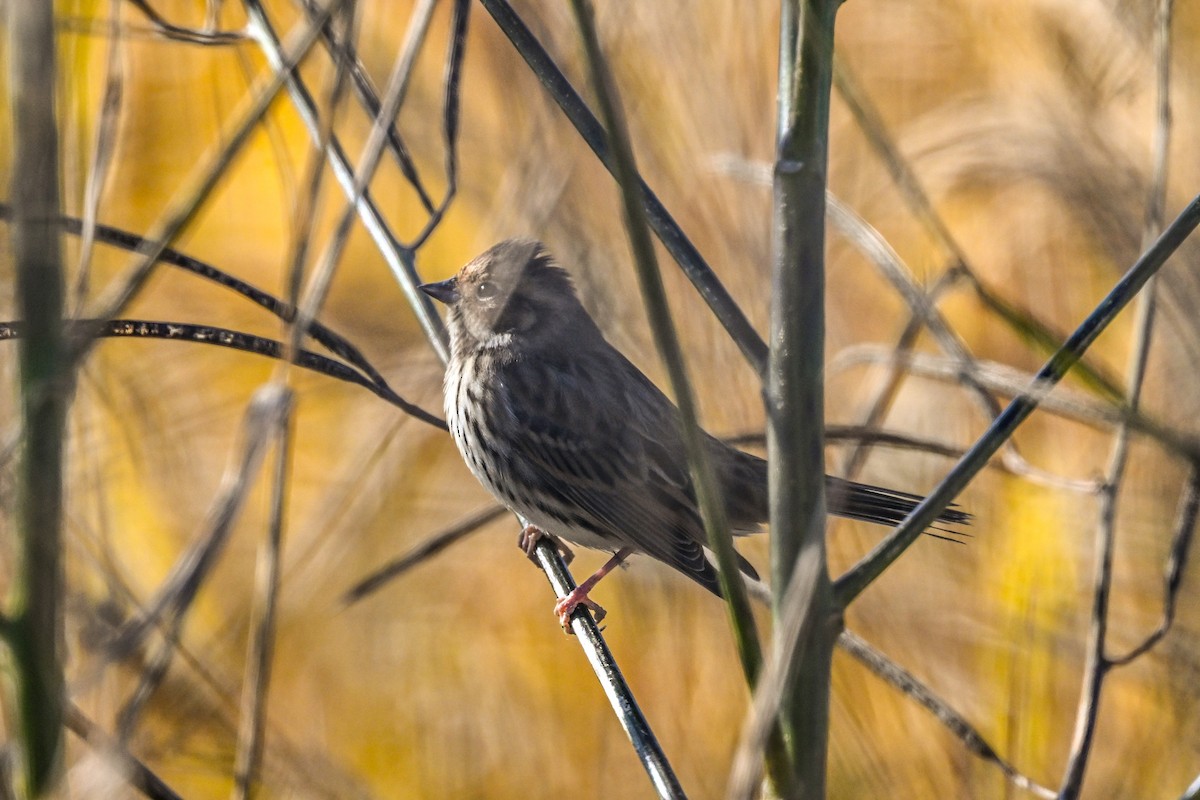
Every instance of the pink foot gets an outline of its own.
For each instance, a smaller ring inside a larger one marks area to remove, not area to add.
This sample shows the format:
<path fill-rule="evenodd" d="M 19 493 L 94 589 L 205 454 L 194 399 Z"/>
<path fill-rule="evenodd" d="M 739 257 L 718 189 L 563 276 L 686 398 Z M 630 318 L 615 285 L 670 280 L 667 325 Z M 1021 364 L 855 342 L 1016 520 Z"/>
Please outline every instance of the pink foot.
<path fill-rule="evenodd" d="M 603 620 L 607 613 L 601 606 L 588 597 L 588 586 L 579 586 L 565 597 L 559 599 L 554 609 L 554 613 L 558 616 L 561 625 L 566 633 L 573 634 L 570 624 L 570 617 L 577 607 L 581 605 L 591 610 L 597 623 Z"/>
<path fill-rule="evenodd" d="M 532 562 L 538 563 L 535 551 L 538 543 L 542 538 L 548 538 L 555 546 L 566 564 L 570 564 L 576 555 L 564 542 L 540 528 L 531 524 L 523 528 L 518 538 L 518 545 Z"/>
<path fill-rule="evenodd" d="M 570 624 L 570 615 L 581 604 L 592 611 L 597 624 L 605 617 L 607 612 L 588 597 L 588 593 L 606 575 L 621 564 L 633 551 L 629 548 L 622 548 L 594 574 L 580 584 L 565 597 L 559 599 L 555 607 L 554 611 L 566 633 L 573 633 Z"/>

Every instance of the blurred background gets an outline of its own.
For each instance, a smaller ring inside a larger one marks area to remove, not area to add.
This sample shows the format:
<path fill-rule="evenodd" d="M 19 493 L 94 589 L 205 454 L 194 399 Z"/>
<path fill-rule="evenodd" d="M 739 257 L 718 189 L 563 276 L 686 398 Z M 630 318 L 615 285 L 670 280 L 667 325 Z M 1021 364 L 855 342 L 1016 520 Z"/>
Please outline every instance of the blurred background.
<path fill-rule="evenodd" d="M 492 505 L 444 435 L 358 387 L 293 369 L 297 401 L 261 797 L 651 797 L 653 792 L 576 643 L 557 627 L 549 585 L 516 548 L 517 523 L 505 514 L 350 605 L 344 593 L 372 572 Z M 1030 331 L 1067 335 L 1141 252 L 1154 175 L 1156 108 L 1154 3 L 1123 0 L 853 0 L 839 14 L 830 168 L 830 191 L 884 236 L 914 286 L 940 286 L 936 307 L 990 398 L 1005 403 L 1048 356 Z M 1096 490 L 1115 442 L 1113 389 L 1124 393 L 1138 332 L 1132 309 L 1089 351 L 1090 373 L 1064 382 L 1058 408 L 1038 412 L 958 502 L 976 516 L 965 545 L 924 537 L 849 609 L 847 623 L 966 715 L 1011 764 L 1045 786 L 1059 785 L 1075 722 L 1089 621 L 1100 504 Z M 225 469 L 239 457 L 246 403 L 277 367 L 261 357 L 186 342 L 104 340 L 82 368 L 69 422 L 67 669 L 72 699 L 110 732 L 163 635 L 112 662 L 96 642 L 151 603 L 187 546 L 205 535 Z M 597 3 L 600 34 L 621 88 L 642 172 L 762 334 L 767 331 L 778 14 L 776 3 Z M 501 237 L 540 237 L 568 270 L 612 341 L 662 385 L 610 179 L 487 13 L 474 5 L 465 47 L 457 196 L 415 260 L 424 279 L 442 279 Z M 123 88 L 98 220 L 145 234 L 229 130 L 265 59 L 253 39 L 196 43 L 169 37 L 146 9 L 185 29 L 244 32 L 247 13 L 238 1 L 58 2 L 64 207 L 82 217 L 108 72 Z M 856 449 L 857 439 L 830 437 L 829 468 L 910 492 L 928 491 L 964 449 L 991 419 L 944 339 L 917 330 L 907 362 L 892 360 L 913 315 L 902 294 L 853 238 L 829 229 L 827 423 L 901 433 L 929 446 Z M 600 585 L 610 645 L 690 797 L 721 797 L 748 703 L 722 603 L 664 567 L 638 560 Z M 178 651 L 129 736 L 130 749 L 189 799 L 229 794 L 258 563 L 267 532 L 271 486 L 263 473 L 181 630 Z M 1195 437 L 1200 406 L 1200 285 L 1195 246 L 1186 246 L 1161 275 L 1142 410 L 1160 433 L 1135 435 L 1118 502 L 1109 652 L 1117 656 L 1141 642 L 1163 618 L 1163 580 L 1188 467 L 1165 439 Z M 1200 589 L 1186 562 L 1172 628 L 1151 651 L 1108 676 L 1085 797 L 1177 797 L 1200 770 Z M 297 235 L 322 252 L 345 198 L 327 174 L 309 233 L 298 235 L 312 144 L 295 108 L 283 94 L 174 247 L 285 298 Z M 931 715 L 840 653 L 835 658 L 829 781 L 831 797 L 1027 797 L 994 767 L 975 758 Z M 442 367 L 378 250 L 357 224 L 318 318 L 353 341 L 403 397 L 440 414 Z M 665 253 L 666 282 L 710 432 L 753 438 L 764 426 L 758 378 Z M 1168 221 L 1199 188 L 1200 8 L 1177 5 L 1169 55 L 1173 114 L 1164 201 Z M 125 317 L 209 324 L 280 339 L 282 324 L 243 298 L 180 270 L 161 266 Z M 437 6 L 397 126 L 434 200 L 447 189 L 441 128 L 450 2 Z M 412 16 L 409 2 L 360 0 L 355 48 L 373 81 L 383 88 Z M 559 0 L 513 2 L 577 87 L 586 86 L 573 19 Z M 370 189 L 399 240 L 412 241 L 430 217 L 392 158 L 385 157 Z M 131 263 L 129 252 L 98 245 L 84 286 L 78 238 L 65 238 L 71 308 L 95 299 Z M 123 797 L 131 793 L 95 750 L 68 739 L 73 797 Z M 886 533 L 876 526 L 830 522 L 831 571 L 840 575 Z M 349 90 L 335 109 L 334 131 L 357 163 L 371 122 Z M 303 64 L 302 75 L 326 115 L 334 68 L 319 43 Z M 299 3 L 273 0 L 264 7 L 280 33 L 305 27 Z M 12 263 L 0 261 L 0 319 L 14 318 Z M 923 188 L 938 224 L 898 186 L 898 168 Z M 15 386 L 15 343 L 0 341 L 0 376 Z M 767 537 L 739 541 L 741 552 L 765 570 Z M 3 530 L 11 530 L 11 464 L 0 483 Z M 581 552 L 572 569 L 579 578 L 601 565 L 603 555 Z M 15 388 L 0 393 L 0 419 L 16 420 Z M 12 129 L 0 123 L 7 186 Z M 11 543 L 6 535 L 0 577 L 9 579 Z"/>

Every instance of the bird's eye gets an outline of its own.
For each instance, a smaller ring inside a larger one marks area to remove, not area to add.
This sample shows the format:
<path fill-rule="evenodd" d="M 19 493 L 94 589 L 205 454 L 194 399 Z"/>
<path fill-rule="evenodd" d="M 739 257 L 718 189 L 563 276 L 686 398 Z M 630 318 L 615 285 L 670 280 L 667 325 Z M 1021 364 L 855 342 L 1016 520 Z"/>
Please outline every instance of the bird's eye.
<path fill-rule="evenodd" d="M 481 299 L 488 299 L 496 294 L 496 287 L 494 283 L 485 281 L 478 285 L 476 292 L 477 296 Z"/>

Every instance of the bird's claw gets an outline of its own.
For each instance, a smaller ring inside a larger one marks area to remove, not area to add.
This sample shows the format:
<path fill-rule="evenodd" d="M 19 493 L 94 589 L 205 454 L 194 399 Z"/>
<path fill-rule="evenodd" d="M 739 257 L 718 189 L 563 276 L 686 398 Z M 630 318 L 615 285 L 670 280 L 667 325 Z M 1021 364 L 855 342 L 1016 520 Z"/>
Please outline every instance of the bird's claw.
<path fill-rule="evenodd" d="M 551 540 L 563 559 L 565 564 L 570 564 L 576 555 L 564 542 L 535 525 L 530 524 L 524 527 L 518 537 L 518 545 L 533 563 L 538 564 L 536 553 L 536 547 L 542 538 L 547 538 Z"/>
<path fill-rule="evenodd" d="M 607 615 L 606 610 L 597 603 L 589 598 L 586 591 L 580 592 L 578 587 L 565 597 L 559 599 L 554 609 L 554 613 L 558 616 L 560 623 L 565 633 L 572 635 L 573 631 L 570 624 L 570 617 L 577 607 L 584 606 L 593 612 L 595 623 L 600 623 Z"/>

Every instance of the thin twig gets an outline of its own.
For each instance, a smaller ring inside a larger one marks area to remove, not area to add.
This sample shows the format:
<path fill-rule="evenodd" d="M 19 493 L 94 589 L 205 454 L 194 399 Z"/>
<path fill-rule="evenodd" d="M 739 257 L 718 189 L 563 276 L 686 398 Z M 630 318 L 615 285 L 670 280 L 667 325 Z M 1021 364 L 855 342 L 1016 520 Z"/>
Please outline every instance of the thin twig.
<path fill-rule="evenodd" d="M 920 287 L 899 255 L 874 227 L 831 194 L 826 193 L 830 222 L 870 260 L 910 308 L 911 319 L 897 347 L 897 357 L 890 366 L 892 375 L 874 405 L 876 415 L 885 406 L 886 398 L 893 395 L 901 383 L 895 379 L 902 374 L 900 354 L 912 348 L 903 345 L 915 338 L 915 332 L 924 327 L 928 330 L 951 361 L 962 365 L 959 371 L 960 383 L 965 385 L 987 419 L 991 421 L 1000 413 L 1000 405 L 988 390 L 975 379 L 972 368 L 975 358 L 935 305 L 936 290 L 949 286 L 950 281 L 940 281 L 929 291 Z M 1029 466 L 1017 451 L 1012 441 L 1005 443 L 1005 459 L 1018 458 L 1021 467 Z M 950 270 L 947 275 L 956 274 Z"/>
<path fill-rule="evenodd" d="M 1181 498 L 1176 527 L 1163 576 L 1163 615 L 1157 627 L 1139 644 L 1123 655 L 1112 656 L 1108 659 L 1114 667 L 1126 665 L 1154 647 L 1169 631 L 1174 620 L 1180 586 L 1200 513 L 1200 469 L 1193 467 L 1191 475 Z"/>
<path fill-rule="evenodd" d="M 952 265 L 948 273 L 968 281 L 979 300 L 1022 336 L 1029 338 L 1042 352 L 1052 352 L 1063 338 L 1031 313 L 1001 298 L 989 289 L 977 275 L 963 248 L 933 204 L 908 160 L 903 156 L 870 98 L 858 84 L 845 60 L 835 60 L 834 85 L 873 149 L 884 164 L 905 201 L 929 233 L 950 256 Z M 1085 359 L 1077 367 L 1083 380 L 1112 399 L 1120 398 L 1122 394 L 1119 385 Z"/>
<path fill-rule="evenodd" d="M 649 222 L 655 234 L 694 286 L 750 364 L 760 376 L 765 374 L 768 352 L 766 344 L 679 225 L 646 183 L 639 177 L 638 184 Z M 607 142 L 604 128 L 534 34 L 506 0 L 479 0 L 584 140 L 609 171 L 615 175 L 615 165 Z"/>
<path fill-rule="evenodd" d="M 243 680 L 243 688 L 234 771 L 234 800 L 243 800 L 254 795 L 254 788 L 261 764 L 266 726 L 266 709 L 274 652 L 277 607 L 292 434 L 290 423 L 293 406 L 291 394 L 286 393 L 283 402 L 285 406 L 275 421 L 275 457 L 273 475 L 269 535 L 260 550 L 256 574 L 255 607 L 252 618 L 252 633 Z"/>
<path fill-rule="evenodd" d="M 324 19 L 308 23 L 301 23 L 299 32 L 293 35 L 282 69 L 274 71 L 266 78 L 257 82 L 235 117 L 227 136 L 222 137 L 224 144 L 200 164 L 185 181 L 184 186 L 145 239 L 148 244 L 139 250 L 133 264 L 124 275 L 112 283 L 95 305 L 97 309 L 89 315 L 99 320 L 115 318 L 134 298 L 151 274 L 162 252 L 195 217 L 274 100 L 286 79 L 315 42 Z M 82 358 L 90 348 L 93 340 L 89 337 L 75 343 L 75 358 Z M 323 13 L 325 20 L 347 0 L 330 0 Z"/>
<path fill-rule="evenodd" d="M 1104 680 L 1114 663 L 1106 657 L 1109 605 L 1112 588 L 1112 568 L 1115 546 L 1118 497 L 1128 461 L 1131 431 L 1127 425 L 1120 425 L 1101 492 L 1101 513 L 1096 536 L 1096 564 L 1093 593 L 1092 616 L 1075 730 L 1059 795 L 1064 800 L 1074 800 L 1079 796 L 1093 745 Z M 1166 179 L 1167 149 L 1170 143 L 1169 77 L 1171 0 L 1161 0 L 1157 7 L 1156 43 L 1159 111 L 1155 137 L 1154 176 L 1148 201 L 1143 247 L 1161 231 Z M 1139 298 L 1129 370 L 1127 405 L 1135 412 L 1139 407 L 1153 338 L 1156 307 L 1156 280 L 1151 276 Z"/>
<path fill-rule="evenodd" d="M 996 766 L 1014 787 L 1044 798 L 1055 798 L 1055 792 L 1027 777 L 997 753 L 978 730 L 968 720 L 917 678 L 850 630 L 844 630 L 838 640 L 838 645 L 879 677 L 924 707 L 967 748 L 971 754 Z"/>
<path fill-rule="evenodd" d="M 952 287 L 964 275 L 960 269 L 950 268 L 928 290 L 920 287 L 901 258 L 873 226 L 828 191 L 826 195 L 830 223 L 853 246 L 869 259 L 895 288 L 910 308 L 910 318 L 885 364 L 888 371 L 860 424 L 867 427 L 879 424 L 895 399 L 907 375 L 905 369 L 919 335 L 927 326 L 946 354 L 950 364 L 962 364 L 951 376 L 957 384 L 966 384 L 988 421 L 995 418 L 1001 407 L 976 377 L 978 363 L 935 305 L 937 298 Z M 771 186 L 772 171 L 769 164 L 724 154 L 713 160 L 714 167 L 759 185 Z M 1039 477 L 1043 483 L 1052 483 L 1051 476 L 1033 467 L 1020 453 L 1012 440 L 1005 443 L 1002 457 L 1013 473 Z M 846 459 L 844 470 L 847 477 L 854 478 L 862 466 L 869 451 L 867 443 L 860 443 Z M 1087 368 L 1099 377 L 1102 386 L 1113 386 L 1097 368 Z M 1103 392 L 1104 396 L 1118 400 L 1120 394 L 1114 390 Z M 886 133 L 880 129 L 876 135 L 886 138 Z M 859 97 L 857 102 L 865 102 L 865 97 Z"/>
<path fill-rule="evenodd" d="M 201 45 L 222 45 L 237 44 L 246 40 L 247 34 L 243 31 L 231 31 L 199 30 L 181 26 L 171 23 L 150 6 L 147 0 L 127 0 L 145 15 L 157 33 L 167 39 Z"/>
<path fill-rule="evenodd" d="M 792 578 L 782 596 L 775 594 L 776 628 L 774 643 L 754 691 L 748 718 L 743 725 L 738 746 L 733 759 L 726 796 L 732 800 L 750 800 L 755 797 L 762 773 L 763 756 L 777 723 L 780 708 L 787 700 L 785 694 L 793 666 L 804 658 L 813 637 L 816 620 L 811 613 L 812 599 L 822 564 L 812 564 L 821 554 L 810 547 L 800 551 L 800 562 L 795 565 Z M 801 780 L 812 776 L 799 775 Z"/>
<path fill-rule="evenodd" d="M 381 102 L 376 88 L 365 66 L 355 51 L 352 39 L 340 38 L 330 25 L 323 28 L 322 39 L 327 51 L 338 65 L 349 70 L 357 96 L 369 119 L 374 120 L 380 116 Z M 387 134 L 388 148 L 393 155 L 404 178 L 413 188 L 426 212 L 433 215 L 435 206 L 419 175 L 417 166 L 408 148 L 393 121 L 389 121 Z M 315 0 L 299 0 L 305 12 L 311 18 L 320 10 Z M 260 24 L 266 21 L 265 15 L 257 15 Z M 298 81 L 297 86 L 303 90 L 303 83 Z M 259 6 L 258 0 L 253 0 L 255 7 Z"/>
<path fill-rule="evenodd" d="M 603 54 L 596 31 L 593 8 L 588 0 L 571 0 L 593 91 L 607 130 L 607 140 L 622 201 L 624 223 L 638 275 L 641 292 L 659 355 L 667 369 L 673 394 L 680 413 L 682 437 L 690 470 L 692 485 L 709 546 L 716 556 L 719 580 L 746 680 L 752 688 L 762 667 L 762 650 L 746 590 L 742 581 L 721 496 L 698 423 L 695 398 L 667 299 L 637 181 L 637 168 L 619 94 Z M 773 764 L 772 778 L 786 775 L 787 763 Z"/>
<path fill-rule="evenodd" d="M 1039 397 L 1045 395 L 1079 359 L 1081 355 L 1099 335 L 1132 300 L 1147 280 L 1157 272 L 1200 222 L 1200 196 L 1196 196 L 1182 211 L 1060 348 L 1038 372 L 1029 393 L 1012 401 L 976 443 L 943 480 L 890 535 L 835 583 L 835 589 L 839 606 L 844 607 L 855 598 L 917 539 L 921 533 L 967 484 L 1038 405 Z"/>
<path fill-rule="evenodd" d="M 295 316 L 294 305 L 280 300 L 273 295 L 247 282 L 233 276 L 207 263 L 167 246 L 159 255 L 159 262 L 185 270 L 233 291 L 263 308 L 284 322 L 291 322 Z M 360 370 L 379 386 L 386 386 L 386 382 L 372 364 L 346 339 L 318 321 L 312 321 L 307 333 L 332 353 Z M 96 241 L 131 251 L 138 251 L 153 245 L 149 240 L 139 235 L 108 225 L 97 223 L 94 232 Z M 81 235 L 83 224 L 79 218 L 64 216 L 57 221 L 66 233 Z M 0 202 L 0 220 L 12 219 L 12 207 L 8 204 Z M 92 322 L 98 329 L 102 324 L 98 319 Z"/>
<path fill-rule="evenodd" d="M 448 360 L 449 353 L 444 326 L 433 307 L 431 299 L 416 288 L 422 282 L 416 270 L 413 252 L 402 245 L 390 229 L 366 186 L 356 193 L 354 171 L 337 136 L 332 136 L 328 152 L 329 162 L 335 178 L 348 198 L 355 198 L 355 207 L 365 227 L 404 293 L 434 351 L 444 363 Z M 282 71 L 286 61 L 281 44 L 258 0 L 245 0 L 248 13 L 254 22 L 255 37 L 268 61 L 277 70 Z M 313 140 L 320 140 L 320 116 L 313 98 L 296 73 L 288 73 L 287 86 L 293 105 Z M 375 120 L 382 119 L 376 104 Z M 310 18 L 315 22 L 319 19 L 310 12 Z M 326 42 L 331 42 L 329 33 Z"/>
<path fill-rule="evenodd" d="M 111 0 L 105 71 L 105 88 L 100 111 L 100 119 L 95 138 L 84 191 L 84 208 L 82 238 L 80 245 L 80 259 L 76 281 L 74 306 L 81 311 L 88 292 L 95 241 L 95 230 L 100 201 L 105 190 L 117 139 L 117 130 L 124 89 L 124 71 L 122 65 L 123 42 L 120 21 L 124 0 Z"/>
<path fill-rule="evenodd" d="M 932 439 L 859 425 L 830 425 L 826 424 L 824 437 L 827 444 L 832 441 L 863 441 L 871 444 L 918 451 L 930 454 L 956 458 L 961 456 L 964 452 L 962 448 L 946 444 Z M 737 446 L 750 445 L 765 446 L 766 432 L 757 432 L 721 437 L 724 442 Z"/>
<path fill-rule="evenodd" d="M 117 319 L 102 323 L 91 320 L 78 320 L 78 325 L 86 327 L 89 335 L 97 337 L 140 338 L 170 340 L 217 346 L 276 359 L 288 358 L 283 343 L 255 335 L 228 329 L 186 323 Z M 363 387 L 422 422 L 442 430 L 447 430 L 445 421 L 436 415 L 406 400 L 384 383 L 379 383 L 342 362 L 302 349 L 294 354 L 292 360 L 299 367 Z M 0 322 L 0 341 L 22 338 L 26 325 L 16 322 Z M 0 449 L 0 466 L 7 461 L 9 449 Z"/>
<path fill-rule="evenodd" d="M 686 798 L 684 793 L 668 761 L 618 667 L 589 610 L 580 604 L 571 615 L 570 626 L 594 671 L 619 721 L 634 747 L 636 753 L 660 798 Z M 543 537 L 536 547 L 535 554 L 557 597 L 567 596 L 575 587 L 575 583 L 565 566 L 561 556 L 548 538 Z"/>
<path fill-rule="evenodd" d="M 69 703 L 66 709 L 66 724 L 69 729 L 105 758 L 110 759 L 134 788 L 150 800 L 182 800 L 182 796 L 176 792 L 144 763 L 131 754 L 119 742 L 115 741 L 73 703 Z"/>
<path fill-rule="evenodd" d="M 1172 453 L 1186 460 L 1200 460 L 1200 439 L 1188 431 L 1176 429 L 1141 410 L 1133 410 L 1102 398 L 1098 399 L 1071 389 L 1037 384 L 1033 375 L 1003 363 L 976 359 L 973 363 L 976 379 L 991 391 L 1015 398 L 1026 396 L 1037 401 L 1042 410 L 1081 422 L 1104 430 L 1124 423 L 1135 431 L 1150 438 Z M 831 374 L 864 363 L 885 363 L 895 359 L 906 371 L 918 376 L 956 383 L 961 365 L 946 358 L 917 352 L 899 355 L 891 347 L 874 345 L 856 345 L 844 348 L 830 362 L 828 369 Z M 1079 483 L 1079 489 L 1094 492 L 1098 489 L 1094 482 Z"/>
<path fill-rule="evenodd" d="M 406 96 L 413 69 L 431 22 L 436 0 L 421 0 L 413 10 L 405 40 L 398 53 L 390 75 L 384 101 L 370 131 L 355 173 L 351 192 L 327 245 L 315 267 L 304 300 L 300 303 L 293 330 L 293 341 L 298 343 L 316 316 L 330 288 L 336 267 L 349 236 L 359 202 L 371 180 L 382 157 L 388 125 L 398 114 Z"/>
<path fill-rule="evenodd" d="M 505 515 L 509 511 L 502 506 L 492 506 L 467 518 L 446 530 L 431 536 L 400 557 L 384 565 L 362 579 L 343 594 L 342 601 L 345 606 L 352 605 L 377 591 L 394 579 L 424 562 L 493 521 Z"/>
<path fill-rule="evenodd" d="M 264 457 L 270 437 L 285 406 L 285 396 L 272 387 L 264 387 L 256 392 L 249 405 L 243 422 L 242 443 L 236 450 L 237 460 L 227 468 L 204 527 L 205 532 L 177 562 L 157 593 L 136 618 L 126 623 L 115 636 L 110 648 L 110 658 L 120 658 L 133 649 L 161 618 L 180 618 L 187 610 L 227 540 Z"/>
<path fill-rule="evenodd" d="M 454 0 L 450 38 L 445 66 L 442 127 L 445 173 L 447 184 L 443 197 L 431 214 L 422 230 L 408 246 L 415 250 L 421 247 L 441 222 L 458 190 L 458 157 L 457 144 L 459 128 L 460 85 L 471 4 L 470 0 Z"/>

